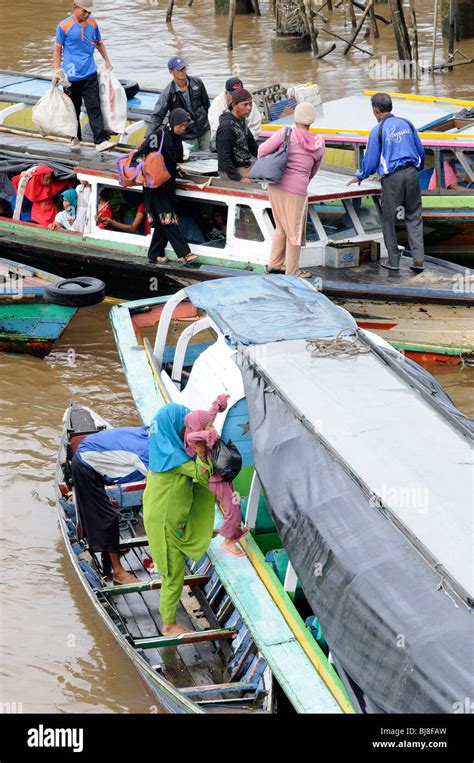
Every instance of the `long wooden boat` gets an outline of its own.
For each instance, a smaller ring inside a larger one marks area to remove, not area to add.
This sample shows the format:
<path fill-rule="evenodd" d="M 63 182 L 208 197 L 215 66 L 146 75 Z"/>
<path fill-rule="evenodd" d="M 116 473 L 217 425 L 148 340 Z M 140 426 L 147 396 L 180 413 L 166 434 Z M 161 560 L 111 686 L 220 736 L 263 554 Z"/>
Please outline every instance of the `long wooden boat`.
<path fill-rule="evenodd" d="M 426 162 L 424 170 L 419 174 L 422 193 L 426 249 L 429 254 L 467 264 L 474 259 L 474 187 L 467 186 L 449 190 L 446 186 L 443 165 L 447 155 L 455 154 L 457 167 L 462 170 L 474 186 L 474 102 L 430 97 L 412 96 L 399 93 L 392 94 L 395 114 L 410 120 L 416 127 L 426 151 Z M 318 116 L 310 129 L 324 136 L 326 143 L 324 166 L 352 174 L 361 166 L 369 134 L 375 123 L 370 102 L 371 91 L 367 91 L 362 95 L 356 95 L 327 102 L 318 109 Z M 289 116 L 263 126 L 261 136 L 271 135 L 274 130 L 291 123 L 293 118 Z M 434 188 L 429 188 L 434 173 L 436 182 Z M 350 113 L 350 127 L 346 124 Z"/>
<path fill-rule="evenodd" d="M 32 108 L 51 86 L 51 77 L 27 72 L 19 72 L 12 70 L 0 70 L 0 125 L 27 131 L 38 135 L 38 131 L 32 120 Z M 141 142 L 161 90 L 154 88 L 142 89 L 137 82 L 129 80 L 121 80 L 126 92 L 128 108 L 128 119 L 125 131 L 114 140 L 123 145 L 135 145 Z M 263 120 L 271 121 L 285 115 L 293 113 L 296 103 L 295 99 L 287 97 L 286 87 L 278 84 L 252 90 L 253 98 L 261 112 Z M 87 114 L 83 112 L 81 116 L 81 124 L 85 141 L 91 137 Z"/>
<path fill-rule="evenodd" d="M 0 258 L 0 351 L 32 355 L 42 358 L 50 353 L 55 343 L 61 336 L 76 313 L 78 308 L 46 303 L 43 297 L 46 285 L 58 283 L 61 279 L 57 276 L 34 267 L 29 267 L 7 259 Z"/>
<path fill-rule="evenodd" d="M 171 250 L 167 251 L 169 264 L 156 266 L 147 263 L 148 237 L 98 228 L 95 220 L 99 193 L 102 188 L 120 192 L 114 156 L 99 157 L 85 147 L 78 158 L 71 155 L 67 147 L 44 140 L 5 135 L 0 140 L 0 168 L 25 169 L 33 160 L 50 162 L 64 173 L 90 183 L 92 188 L 88 224 L 83 234 L 48 230 L 19 220 L 0 218 L 0 243 L 14 252 L 17 260 L 42 262 L 46 268 L 53 261 L 58 272 L 67 276 L 67 269 L 98 276 L 108 284 L 108 291 L 116 296 L 139 297 L 149 293 L 162 294 L 195 282 L 238 273 L 263 273 L 269 257 L 273 228 L 268 192 L 258 183 L 245 186 L 215 178 L 216 160 L 197 160 L 187 164 L 189 176 L 178 181 L 179 211 L 192 252 L 199 256 L 193 267 L 184 267 Z M 309 187 L 309 210 L 306 244 L 302 250 L 301 266 L 310 270 L 320 289 L 330 297 L 368 303 L 360 312 L 366 326 L 383 332 L 402 349 L 443 361 L 447 358 L 455 362 L 473 352 L 474 340 L 469 321 L 474 297 L 474 275 L 469 269 L 434 258 L 428 258 L 426 272 L 416 275 L 409 269 L 410 259 L 402 258 L 401 272 L 395 276 L 380 268 L 379 257 L 385 257 L 379 201 L 380 187 L 378 183 L 365 182 L 359 187 L 347 187 L 347 175 L 321 170 Z M 343 256 L 346 249 L 336 249 L 341 244 L 355 246 L 359 261 L 354 267 L 332 267 L 329 263 L 335 252 Z M 217 212 L 227 223 L 217 239 L 211 236 L 209 222 Z M 430 304 L 447 305 L 446 321 L 430 320 Z M 133 189 L 127 196 L 138 205 L 142 192 Z M 387 302 L 396 303 L 393 312 L 387 315 Z M 417 306 L 412 310 L 403 309 L 408 304 Z"/>
<path fill-rule="evenodd" d="M 122 304 L 113 308 L 110 317 L 129 386 L 143 423 L 148 423 L 158 407 L 169 400 L 204 409 L 223 390 L 230 396 L 228 411 L 215 420 L 223 439 L 231 439 L 241 451 L 244 465 L 235 485 L 243 500 L 245 520 L 254 530 L 242 543 L 253 567 L 306 651 L 308 641 L 294 624 L 293 609 L 306 618 L 313 637 L 328 653 L 358 712 L 413 713 L 455 712 L 459 697 L 469 696 L 472 688 L 472 544 L 470 456 L 474 429 L 472 422 L 457 411 L 435 380 L 376 336 L 359 329 L 347 311 L 338 308 L 308 284 L 296 278 L 254 276 L 197 284 L 171 296 Z M 149 325 L 155 315 L 156 330 L 139 328 L 142 315 Z M 208 554 L 213 563 L 219 556 L 212 544 Z"/>
<path fill-rule="evenodd" d="M 279 710 L 303 713 L 331 713 L 352 712 L 352 707 L 342 683 L 324 652 L 304 625 L 296 610 L 290 613 L 292 622 L 287 622 L 248 559 L 236 559 L 220 552 L 218 539 L 212 541 L 209 551 L 196 563 L 189 563 L 185 581 L 185 589 L 177 615 L 178 622 L 190 632 L 176 637 L 162 636 L 158 614 L 160 581 L 152 567 L 141 511 L 144 482 L 107 488 L 119 514 L 123 565 L 137 576 L 138 583 L 130 585 L 111 585 L 101 555 L 89 553 L 86 541 L 78 537 L 76 509 L 72 492 L 70 460 L 77 444 L 85 435 L 109 426 L 102 416 L 74 402 L 65 414 L 56 475 L 57 506 L 61 530 L 70 560 L 97 614 L 131 660 L 165 711 L 171 713 L 231 712 L 238 713 L 273 713 Z M 292 626 L 301 629 L 304 646 L 294 635 Z"/>

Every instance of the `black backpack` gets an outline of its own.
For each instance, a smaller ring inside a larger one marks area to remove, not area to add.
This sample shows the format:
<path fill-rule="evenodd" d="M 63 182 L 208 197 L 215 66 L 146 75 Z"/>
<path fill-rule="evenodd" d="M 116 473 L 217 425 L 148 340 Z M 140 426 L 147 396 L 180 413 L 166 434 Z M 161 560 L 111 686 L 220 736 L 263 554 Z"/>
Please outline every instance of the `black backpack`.
<path fill-rule="evenodd" d="M 211 460 L 215 470 L 222 478 L 225 482 L 231 482 L 239 473 L 242 467 L 242 456 L 230 439 L 226 444 L 222 439 L 218 439 L 213 447 L 211 451 Z"/>

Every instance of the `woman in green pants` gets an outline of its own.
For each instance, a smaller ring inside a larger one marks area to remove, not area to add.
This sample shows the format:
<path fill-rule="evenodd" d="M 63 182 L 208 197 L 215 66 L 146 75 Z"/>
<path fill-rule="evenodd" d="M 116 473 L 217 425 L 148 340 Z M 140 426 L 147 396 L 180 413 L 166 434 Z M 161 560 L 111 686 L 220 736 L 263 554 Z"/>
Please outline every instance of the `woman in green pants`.
<path fill-rule="evenodd" d="M 149 469 L 143 501 L 144 524 L 155 569 L 159 571 L 162 581 L 160 600 L 160 611 L 163 622 L 162 635 L 177 635 L 188 631 L 176 624 L 176 611 L 179 603 L 184 581 L 186 556 L 196 561 L 204 554 L 211 540 L 213 531 L 215 497 L 207 488 L 208 479 L 214 471 L 210 461 L 201 460 L 200 455 L 204 458 L 204 446 L 197 448 L 198 454 L 195 460 L 191 460 L 184 448 L 184 418 L 190 411 L 184 406 L 172 403 L 162 407 L 154 418 L 150 427 L 150 442 Z"/>

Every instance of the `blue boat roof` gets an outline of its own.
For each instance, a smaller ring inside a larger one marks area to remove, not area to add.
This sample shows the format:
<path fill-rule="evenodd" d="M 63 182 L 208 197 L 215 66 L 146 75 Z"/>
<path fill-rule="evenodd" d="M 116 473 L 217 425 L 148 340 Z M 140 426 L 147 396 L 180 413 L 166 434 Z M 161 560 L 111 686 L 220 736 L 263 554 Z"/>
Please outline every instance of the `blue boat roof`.
<path fill-rule="evenodd" d="M 238 342 L 247 345 L 302 339 L 313 339 L 337 336 L 341 330 L 357 331 L 356 323 L 348 312 L 334 304 L 308 283 L 297 277 L 278 275 L 256 275 L 250 278 L 244 276 L 204 282 L 185 288 L 185 293 L 195 306 L 205 311 L 221 331 L 230 345 L 235 346 Z"/>

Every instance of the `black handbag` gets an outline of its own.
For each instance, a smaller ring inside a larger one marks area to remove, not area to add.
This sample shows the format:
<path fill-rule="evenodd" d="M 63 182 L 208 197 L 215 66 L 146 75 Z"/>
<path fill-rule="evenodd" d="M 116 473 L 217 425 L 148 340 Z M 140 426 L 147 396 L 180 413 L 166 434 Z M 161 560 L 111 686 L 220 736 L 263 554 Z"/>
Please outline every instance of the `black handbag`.
<path fill-rule="evenodd" d="M 231 482 L 239 473 L 242 467 L 242 457 L 239 451 L 230 439 L 226 444 L 222 439 L 218 439 L 213 447 L 211 451 L 211 460 L 215 470 L 222 478 L 225 482 Z"/>

